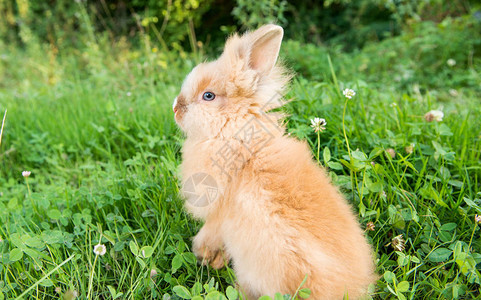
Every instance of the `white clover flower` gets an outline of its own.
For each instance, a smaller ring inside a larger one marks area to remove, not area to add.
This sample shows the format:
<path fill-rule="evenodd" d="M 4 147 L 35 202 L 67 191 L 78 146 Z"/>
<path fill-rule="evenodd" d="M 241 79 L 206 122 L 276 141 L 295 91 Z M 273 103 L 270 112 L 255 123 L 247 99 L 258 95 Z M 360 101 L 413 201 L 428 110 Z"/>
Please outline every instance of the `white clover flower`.
<path fill-rule="evenodd" d="M 397 103 L 394 102 L 390 104 L 390 107 L 395 108 L 393 107 L 397 107 Z"/>
<path fill-rule="evenodd" d="M 126 94 L 129 98 L 132 94 L 130 91 L 126 93 Z"/>
<path fill-rule="evenodd" d="M 371 221 L 367 223 L 366 226 L 366 231 L 375 231 L 375 224 Z"/>
<path fill-rule="evenodd" d="M 446 61 L 448 62 L 446 62 L 449 67 L 452 67 L 456 65 L 456 61 L 453 59 L 451 58 Z"/>
<path fill-rule="evenodd" d="M 387 148 L 389 149 L 386 149 L 387 154 L 392 158 L 394 159 L 396 155 L 396 151 L 392 148 Z"/>
<path fill-rule="evenodd" d="M 23 171 L 22 174 L 23 177 L 29 177 L 31 175 L 31 171 Z"/>
<path fill-rule="evenodd" d="M 314 130 L 316 132 L 321 132 L 325 130 L 326 129 L 325 127 L 327 124 L 326 120 L 322 118 L 315 118 L 310 120 L 311 122 L 311 126 Z"/>
<path fill-rule="evenodd" d="M 405 147 L 405 151 L 408 155 L 409 154 L 413 153 L 415 145 L 416 144 L 412 143 L 411 144 Z"/>
<path fill-rule="evenodd" d="M 479 224 L 481 224 L 481 215 L 476 214 L 475 217 L 475 222 Z"/>
<path fill-rule="evenodd" d="M 391 244 L 394 249 L 400 252 L 404 251 L 405 249 L 405 241 L 402 234 L 400 234 L 392 239 Z"/>
<path fill-rule="evenodd" d="M 449 93 L 452 97 L 456 97 L 460 94 L 459 93 L 456 89 L 451 89 L 450 88 Z"/>
<path fill-rule="evenodd" d="M 100 255 L 101 256 L 105 255 L 106 251 L 106 246 L 102 244 L 97 244 L 99 245 L 94 246 L 94 250 L 93 251 L 96 255 Z"/>
<path fill-rule="evenodd" d="M 350 99 L 357 94 L 356 93 L 354 90 L 350 89 L 346 89 L 348 88 L 344 89 L 343 94 L 346 98 Z"/>
<path fill-rule="evenodd" d="M 443 120 L 444 114 L 442 111 L 438 110 L 432 110 L 430 111 L 424 115 L 425 120 L 428 122 L 434 122 L 432 121 L 440 122 Z"/>

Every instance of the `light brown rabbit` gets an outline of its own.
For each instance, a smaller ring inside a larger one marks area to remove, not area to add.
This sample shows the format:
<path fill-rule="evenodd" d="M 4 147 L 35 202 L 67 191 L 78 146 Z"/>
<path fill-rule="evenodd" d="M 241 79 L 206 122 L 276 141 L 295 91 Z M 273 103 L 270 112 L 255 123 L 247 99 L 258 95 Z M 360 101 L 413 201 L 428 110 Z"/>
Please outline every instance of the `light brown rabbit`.
<path fill-rule="evenodd" d="M 358 299 L 367 293 L 368 285 L 376 280 L 372 252 L 350 206 L 338 190 L 330 182 L 323 169 L 317 166 L 306 143 L 284 135 L 285 130 L 281 123 L 281 116 L 269 111 L 282 105 L 282 92 L 290 78 L 277 62 L 284 29 L 275 25 L 266 25 L 253 32 L 230 37 L 221 56 L 215 61 L 203 63 L 195 67 L 185 80 L 180 93 L 174 103 L 175 120 L 186 134 L 181 169 L 186 208 L 193 216 L 206 222 L 193 241 L 193 251 L 199 259 L 219 269 L 231 259 L 242 294 L 249 299 L 256 299 L 264 294 L 273 297 L 276 292 L 293 295 L 306 276 L 305 284 L 312 292 L 310 299 L 343 299 L 347 294 L 349 299 Z"/>

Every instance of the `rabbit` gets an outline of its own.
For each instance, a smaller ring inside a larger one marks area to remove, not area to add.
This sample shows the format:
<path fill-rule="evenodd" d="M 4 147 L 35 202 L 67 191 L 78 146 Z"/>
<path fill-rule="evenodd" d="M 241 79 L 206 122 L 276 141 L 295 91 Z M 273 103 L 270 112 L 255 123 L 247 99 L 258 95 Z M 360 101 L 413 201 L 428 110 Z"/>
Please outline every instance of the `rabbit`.
<path fill-rule="evenodd" d="M 173 105 L 176 122 L 186 136 L 182 149 L 181 178 L 186 210 L 195 218 L 204 221 L 204 225 L 193 239 L 192 250 L 200 261 L 217 269 L 231 262 L 236 276 L 238 287 L 245 299 L 256 299 L 263 295 L 274 296 L 277 292 L 294 295 L 300 286 L 311 289 L 310 299 L 357 299 L 365 297 L 369 285 L 377 280 L 372 250 L 364 235 L 350 205 L 313 159 L 308 144 L 286 135 L 282 114 L 270 111 L 283 105 L 282 96 L 291 78 L 290 73 L 277 61 L 283 36 L 283 28 L 272 23 L 241 35 L 235 34 L 228 38 L 222 54 L 217 60 L 198 64 L 185 79 Z"/>

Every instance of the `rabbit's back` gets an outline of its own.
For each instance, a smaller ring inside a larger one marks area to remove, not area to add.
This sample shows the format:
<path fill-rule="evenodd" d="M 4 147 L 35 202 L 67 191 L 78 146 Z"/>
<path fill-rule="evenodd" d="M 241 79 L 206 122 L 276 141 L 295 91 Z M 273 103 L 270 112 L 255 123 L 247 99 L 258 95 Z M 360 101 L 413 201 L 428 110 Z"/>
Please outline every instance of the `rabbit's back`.
<path fill-rule="evenodd" d="M 251 294 L 256 297 L 277 292 L 293 293 L 307 274 L 307 285 L 313 292 L 313 299 L 340 299 L 347 287 L 350 299 L 355 299 L 375 279 L 373 262 L 370 248 L 349 205 L 320 168 L 313 162 L 308 147 L 299 141 L 285 137 L 280 137 L 258 152 L 232 182 L 227 192 L 226 203 L 226 221 L 222 228 L 227 251 L 231 254 L 240 284 L 250 290 Z"/>

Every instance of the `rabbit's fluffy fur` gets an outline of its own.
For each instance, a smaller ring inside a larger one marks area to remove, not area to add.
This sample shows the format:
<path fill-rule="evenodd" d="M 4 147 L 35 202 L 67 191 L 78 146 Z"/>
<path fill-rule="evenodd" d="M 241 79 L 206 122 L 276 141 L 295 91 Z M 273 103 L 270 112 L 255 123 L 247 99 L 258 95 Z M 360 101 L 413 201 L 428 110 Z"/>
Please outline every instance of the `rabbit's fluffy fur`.
<path fill-rule="evenodd" d="M 366 294 L 368 285 L 376 280 L 372 252 L 350 206 L 323 171 L 312 159 L 311 152 L 306 143 L 286 136 L 278 114 L 268 111 L 282 105 L 282 92 L 290 78 L 277 61 L 283 34 L 282 28 L 275 25 L 266 25 L 255 31 L 230 37 L 219 60 L 197 65 L 184 81 L 181 91 L 174 103 L 175 120 L 187 136 L 183 148 L 183 161 L 181 167 L 187 211 L 206 222 L 193 241 L 193 251 L 199 259 L 215 268 L 220 268 L 231 260 L 240 289 L 249 300 L 264 295 L 274 296 L 276 292 L 293 294 L 307 275 L 305 286 L 312 291 L 311 299 L 341 299 L 346 295 L 351 299 L 357 299 Z M 192 193 L 185 191 L 185 183 L 196 174 L 209 174 L 219 190 L 207 203 L 199 204 Z M 205 92 L 215 93 L 215 99 L 211 101 L 202 100 Z"/>

